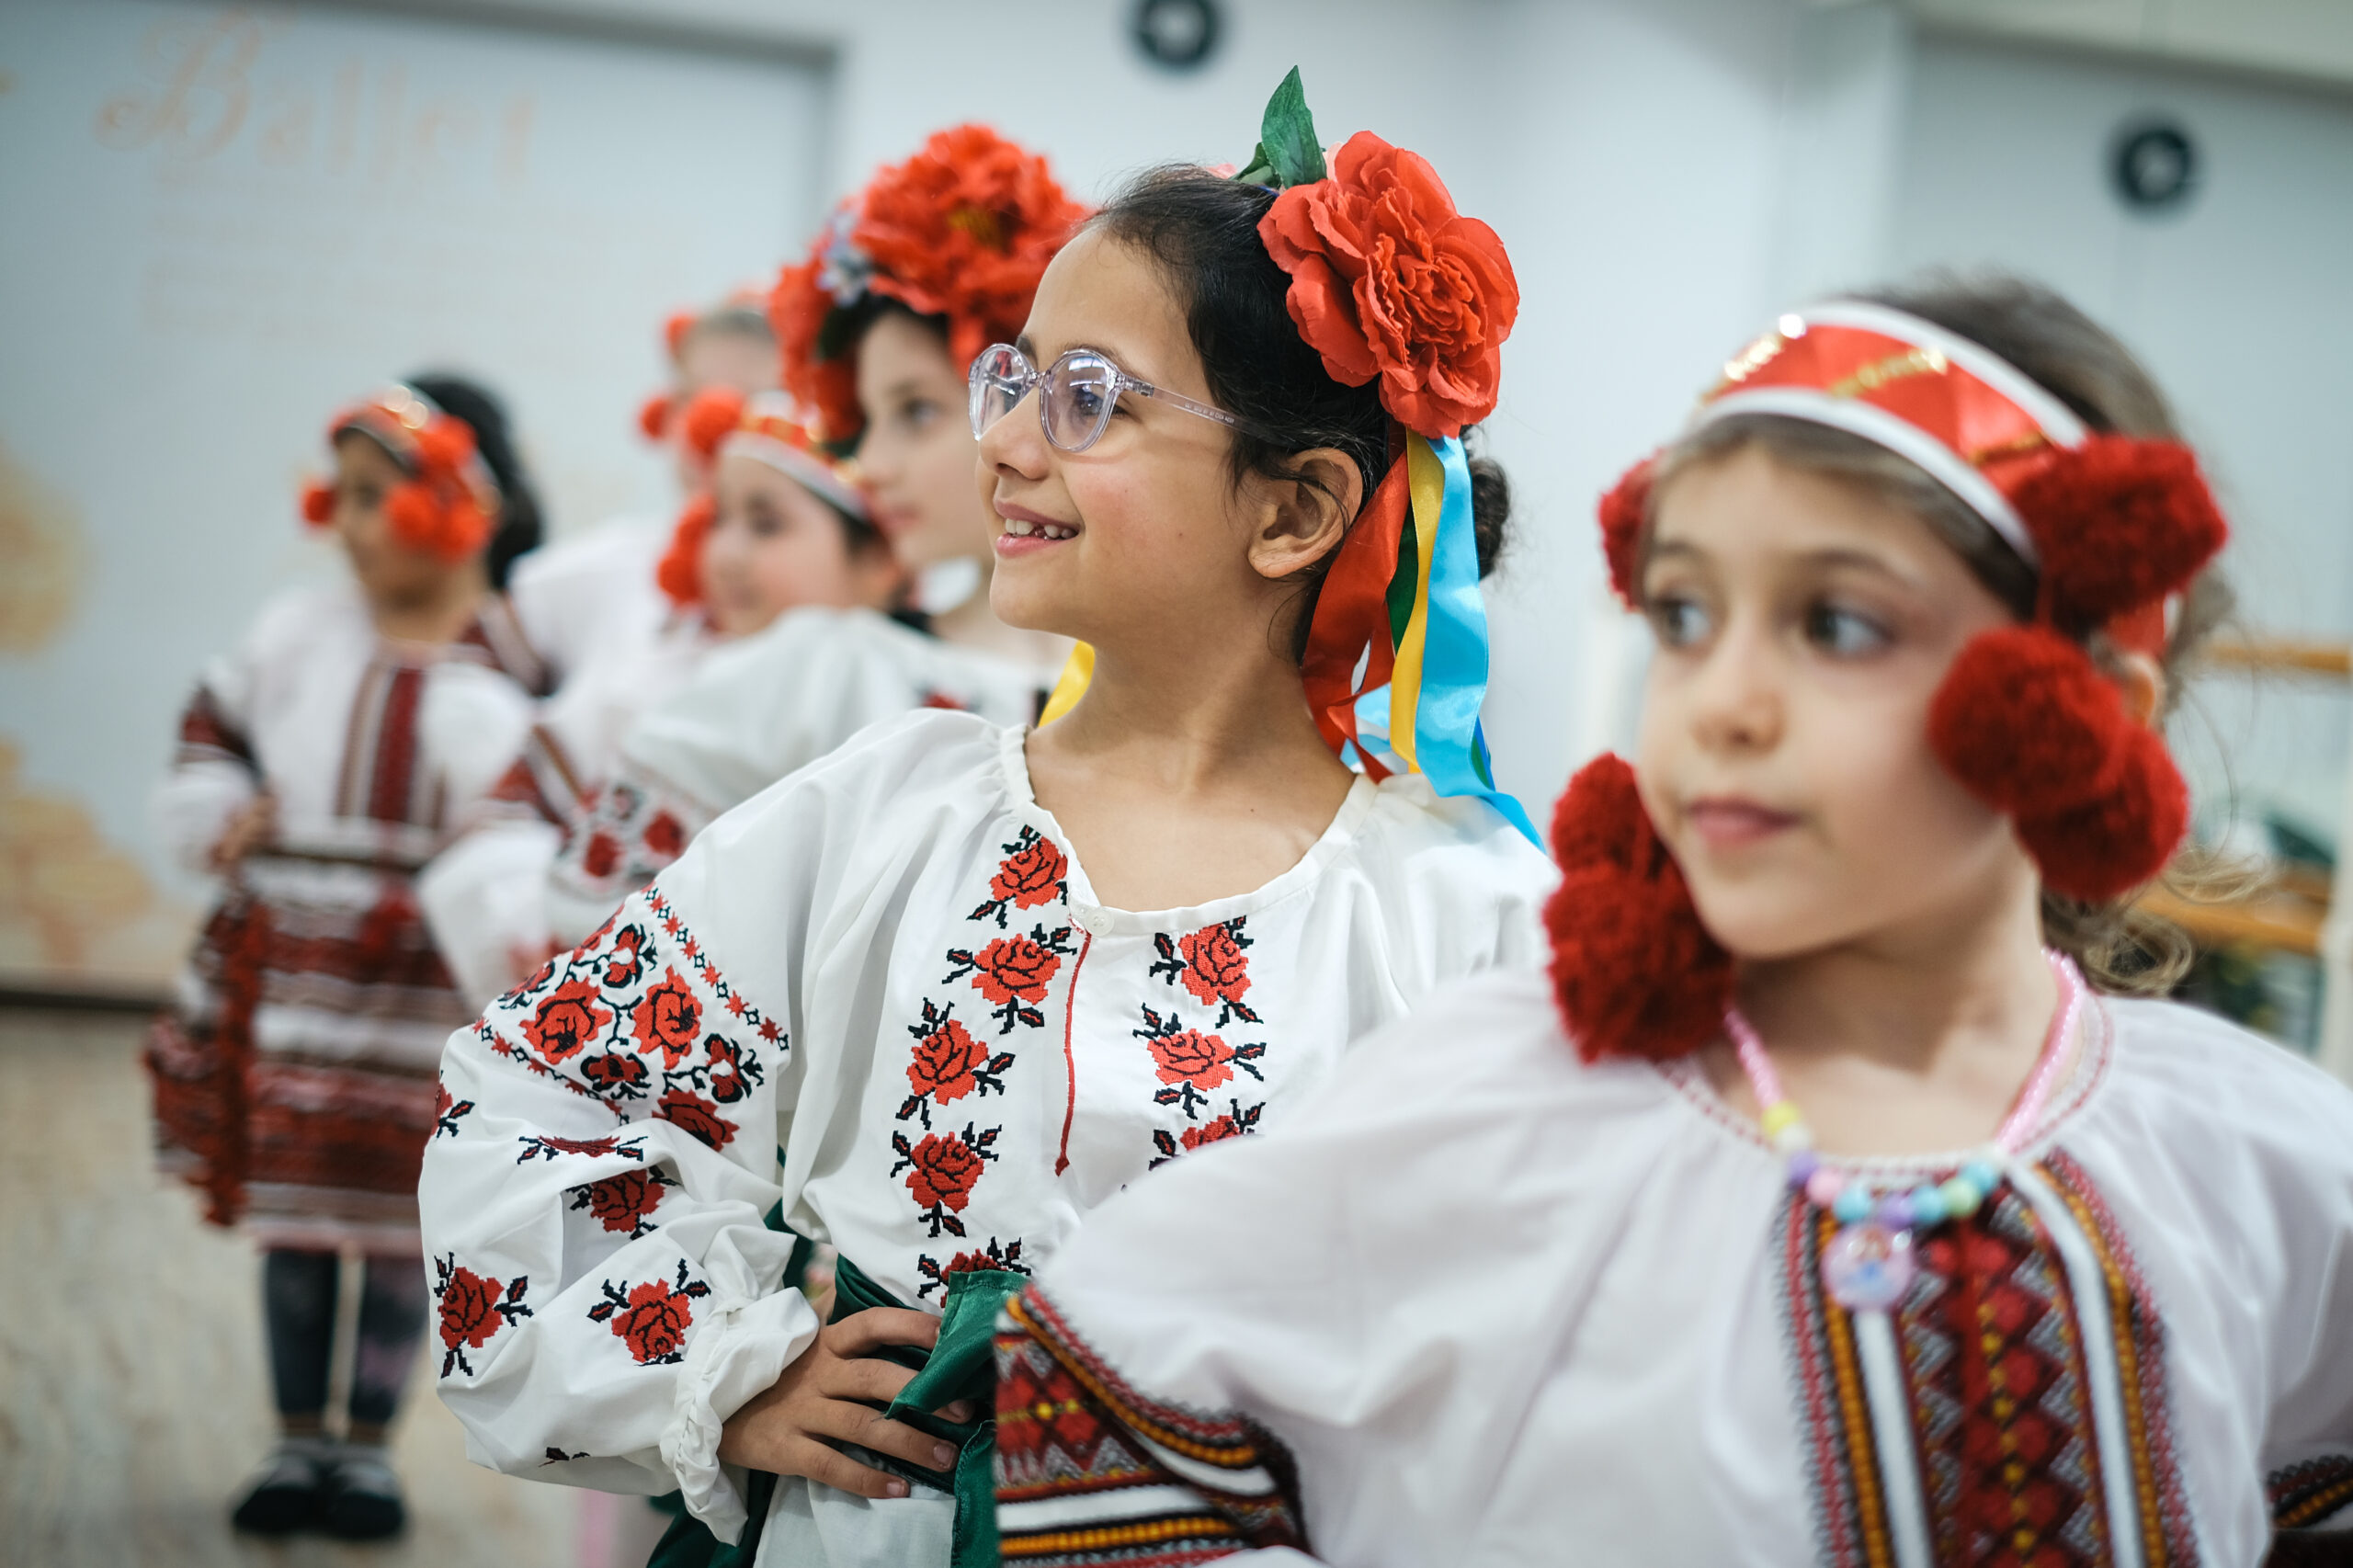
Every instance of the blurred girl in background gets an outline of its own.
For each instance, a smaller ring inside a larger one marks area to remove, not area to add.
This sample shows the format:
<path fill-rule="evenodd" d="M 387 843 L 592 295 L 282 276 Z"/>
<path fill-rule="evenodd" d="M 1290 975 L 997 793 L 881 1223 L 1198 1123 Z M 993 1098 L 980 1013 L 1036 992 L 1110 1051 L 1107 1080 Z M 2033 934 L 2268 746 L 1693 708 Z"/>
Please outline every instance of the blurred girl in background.
<path fill-rule="evenodd" d="M 419 884 L 431 930 L 471 1003 L 483 1007 L 528 976 L 556 950 L 548 930 L 548 875 L 565 832 L 579 825 L 576 810 L 630 721 L 686 682 L 717 648 L 754 635 L 790 611 L 881 611 L 898 598 L 903 576 L 851 474 L 795 424 L 782 394 L 764 393 L 746 403 L 730 388 L 708 387 L 696 394 L 679 421 L 708 487 L 688 502 L 654 575 L 672 609 L 659 635 L 642 644 L 618 635 L 541 705 L 524 753 L 457 842 L 437 858 Z"/>
<path fill-rule="evenodd" d="M 149 1048 L 163 1159 L 207 1193 L 210 1221 L 240 1224 L 264 1246 L 263 1298 L 282 1443 L 233 1515 L 239 1528 L 272 1535 L 308 1528 L 358 1540 L 397 1532 L 405 1512 L 383 1445 L 424 1323 L 426 1295 L 415 1197 L 420 1158 L 436 1119 L 434 1068 L 445 1032 L 470 1014 L 427 937 L 413 893 L 413 876 L 512 761 L 529 720 L 529 685 L 538 673 L 498 593 L 510 562 L 537 540 L 537 506 L 494 399 L 455 377 L 419 377 L 343 410 L 328 426 L 335 475 L 304 495 L 305 517 L 335 537 L 351 568 L 344 582 L 289 592 L 267 607 L 243 645 L 208 668 L 183 717 L 177 756 L 155 799 L 162 833 L 183 862 L 220 878 L 222 892 L 190 961 L 177 1009 L 156 1025 Z M 337 1441 L 326 1409 L 342 1251 L 365 1257 L 347 1422 Z"/>
<path fill-rule="evenodd" d="M 885 168 L 833 218 L 804 262 L 784 270 L 768 306 L 782 348 L 783 380 L 828 448 L 853 453 L 878 526 L 911 579 L 925 612 L 895 618 L 870 610 L 795 613 L 705 667 L 678 697 L 649 712 L 622 744 L 620 760 L 587 822 L 570 837 L 552 879 L 551 909 L 558 939 L 576 943 L 671 859 L 711 819 L 874 722 L 923 706 L 961 708 L 1006 723 L 1031 719 L 1069 649 L 1067 640 L 1006 625 L 990 607 L 992 518 L 972 483 L 977 447 L 964 415 L 967 368 L 983 347 L 1017 333 L 1045 266 L 1085 211 L 1055 182 L 1044 160 L 975 125 L 938 132 L 907 163 Z"/>

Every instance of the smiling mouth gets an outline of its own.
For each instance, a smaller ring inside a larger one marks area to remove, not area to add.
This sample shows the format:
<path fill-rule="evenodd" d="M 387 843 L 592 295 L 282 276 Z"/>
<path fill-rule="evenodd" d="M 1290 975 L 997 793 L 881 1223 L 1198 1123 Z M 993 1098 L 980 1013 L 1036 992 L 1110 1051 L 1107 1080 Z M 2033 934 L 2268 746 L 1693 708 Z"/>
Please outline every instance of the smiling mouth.
<path fill-rule="evenodd" d="M 1074 537 L 1079 530 L 1075 526 L 1057 523 L 1040 518 L 1000 515 L 1005 534 L 1016 538 L 1039 538 L 1050 540 L 1066 540 Z"/>

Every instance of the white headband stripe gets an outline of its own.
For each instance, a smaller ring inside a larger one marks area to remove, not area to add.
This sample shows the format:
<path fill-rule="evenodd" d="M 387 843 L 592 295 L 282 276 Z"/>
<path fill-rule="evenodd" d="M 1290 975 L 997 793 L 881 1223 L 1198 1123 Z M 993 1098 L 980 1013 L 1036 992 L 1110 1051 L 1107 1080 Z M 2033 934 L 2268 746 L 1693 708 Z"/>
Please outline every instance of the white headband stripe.
<path fill-rule="evenodd" d="M 2027 413 L 2054 445 L 2071 448 L 2080 445 L 2091 432 L 2065 403 L 2006 360 L 1975 343 L 1906 312 L 1863 301 L 1836 301 L 1794 312 L 1802 322 L 1868 331 L 1938 352 Z"/>
<path fill-rule="evenodd" d="M 2039 552 L 2022 519 L 1996 486 L 1937 437 L 1877 405 L 1805 387 L 1781 386 L 1731 392 L 1702 406 L 1693 425 L 1695 431 L 1738 415 L 1775 415 L 1845 430 L 1907 459 L 1948 486 L 1984 518 L 2029 567 L 2039 565 Z"/>
<path fill-rule="evenodd" d="M 723 439 L 720 455 L 734 454 L 749 457 L 776 470 L 860 522 L 870 521 L 868 500 L 856 489 L 844 482 L 826 463 L 790 443 L 756 430 L 738 429 Z"/>

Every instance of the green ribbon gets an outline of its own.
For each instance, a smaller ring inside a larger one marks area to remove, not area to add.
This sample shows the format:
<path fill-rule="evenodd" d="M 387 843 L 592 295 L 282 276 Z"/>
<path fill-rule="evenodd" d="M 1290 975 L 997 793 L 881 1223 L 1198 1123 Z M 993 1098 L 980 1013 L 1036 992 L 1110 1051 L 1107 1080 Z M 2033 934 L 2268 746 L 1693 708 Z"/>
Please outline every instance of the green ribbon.
<path fill-rule="evenodd" d="M 939 1337 L 930 1352 L 908 1346 L 881 1346 L 872 1353 L 917 1372 L 883 1414 L 957 1448 L 953 1471 L 930 1470 L 849 1444 L 844 1451 L 876 1469 L 952 1494 L 956 1506 L 949 1568 L 994 1568 L 998 1560 L 994 1478 L 995 1327 L 1003 1301 L 1026 1285 L 1026 1277 L 1007 1271 L 971 1270 L 949 1275 Z M 745 1494 L 749 1520 L 735 1545 L 722 1544 L 700 1520 L 681 1512 L 655 1549 L 647 1568 L 752 1568 L 779 1477 L 769 1471 L 751 1471 Z M 832 1323 L 875 1307 L 904 1308 L 906 1304 L 870 1279 L 846 1256 L 837 1258 Z M 981 1414 L 963 1423 L 949 1422 L 933 1412 L 960 1399 L 970 1401 Z"/>

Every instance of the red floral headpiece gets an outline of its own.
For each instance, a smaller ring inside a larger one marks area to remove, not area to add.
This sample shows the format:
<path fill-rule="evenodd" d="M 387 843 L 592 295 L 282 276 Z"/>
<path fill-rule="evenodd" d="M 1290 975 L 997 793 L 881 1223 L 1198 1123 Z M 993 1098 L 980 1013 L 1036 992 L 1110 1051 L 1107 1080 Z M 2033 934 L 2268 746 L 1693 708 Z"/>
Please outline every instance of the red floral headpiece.
<path fill-rule="evenodd" d="M 794 416 L 789 400 L 779 393 L 765 393 L 747 401 L 731 390 L 706 387 L 688 406 L 686 438 L 689 449 L 709 464 L 723 455 L 745 455 L 773 467 L 852 518 L 865 523 L 870 515 L 868 498 L 847 466 L 827 455 Z M 715 500 L 707 489 L 690 498 L 678 517 L 671 540 L 657 567 L 657 585 L 680 607 L 699 602 L 702 595 L 699 573 L 701 551 L 716 516 Z"/>
<path fill-rule="evenodd" d="M 2096 432 L 2050 392 L 1985 348 L 1904 312 L 1854 301 L 1790 314 L 1726 365 L 1722 381 L 1703 397 L 1693 429 L 1740 415 L 1773 415 L 1845 429 L 1913 461 L 1969 505 L 2040 577 L 2034 620 L 1977 635 L 1958 654 L 1931 702 L 1927 738 L 1948 770 L 1985 804 L 2008 815 L 2052 892 L 2087 902 L 2116 898 L 2158 876 L 2188 831 L 2188 793 L 2158 733 L 2134 718 L 2083 644 L 2096 631 L 2128 651 L 2163 654 L 2170 607 L 2227 540 L 2227 528 L 2189 449 L 2177 442 Z M 1620 1027 L 1654 991 L 1685 984 L 1687 973 L 1608 962 L 1607 941 L 1634 951 L 1651 937 L 1622 932 L 1621 892 L 1595 884 L 1561 892 L 1551 909 L 1563 1013 L 1585 1050 L 1659 1055 L 1691 1050 L 1715 1031 L 1696 1011 L 1675 1027 L 1634 1034 Z M 1603 498 L 1597 513 L 1613 587 L 1633 606 L 1655 459 L 1644 459 Z M 1555 832 L 1652 838 L 1647 818 L 1628 824 L 1621 801 L 1587 824 L 1598 799 L 1572 786 Z M 1686 920 L 1688 895 L 1655 920 Z"/>
<path fill-rule="evenodd" d="M 407 385 L 394 384 L 339 412 L 327 428 L 330 444 L 347 431 L 359 431 L 381 446 L 408 477 L 385 498 L 384 511 L 395 537 L 403 543 L 455 562 L 473 554 L 489 540 L 502 505 L 495 481 L 479 455 L 474 430 Z M 301 507 L 307 522 L 323 528 L 333 519 L 336 495 L 332 485 L 313 483 L 305 488 Z"/>
<path fill-rule="evenodd" d="M 859 195 L 839 207 L 802 263 L 784 269 L 769 298 L 769 314 L 779 341 L 785 386 L 814 416 L 821 439 L 838 448 L 855 441 L 864 426 L 856 398 L 855 344 L 843 340 L 843 313 L 870 293 L 898 301 L 919 314 L 946 318 L 950 358 L 961 369 L 990 344 L 1017 336 L 1045 267 L 1088 213 L 1054 178 L 1046 160 L 980 124 L 965 124 L 935 133 L 913 158 L 881 170 Z"/>
<path fill-rule="evenodd" d="M 1303 339 L 1322 356 L 1327 373 L 1345 385 L 1360 386 L 1379 377 L 1382 406 L 1404 428 L 1431 438 L 1452 437 L 1494 411 L 1500 385 L 1500 347 L 1515 324 L 1520 296 L 1509 260 L 1492 227 L 1458 212 L 1449 193 L 1427 160 L 1360 131 L 1332 157 L 1327 176 L 1282 188 L 1258 228 L 1271 258 L 1291 278 L 1287 307 Z"/>

